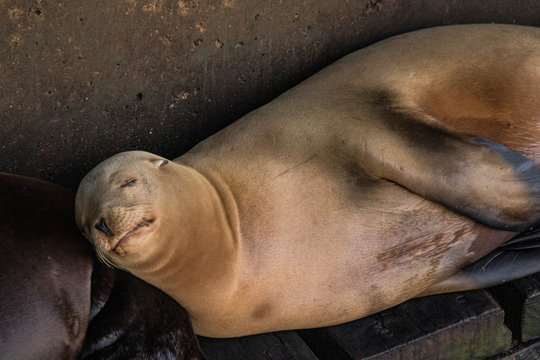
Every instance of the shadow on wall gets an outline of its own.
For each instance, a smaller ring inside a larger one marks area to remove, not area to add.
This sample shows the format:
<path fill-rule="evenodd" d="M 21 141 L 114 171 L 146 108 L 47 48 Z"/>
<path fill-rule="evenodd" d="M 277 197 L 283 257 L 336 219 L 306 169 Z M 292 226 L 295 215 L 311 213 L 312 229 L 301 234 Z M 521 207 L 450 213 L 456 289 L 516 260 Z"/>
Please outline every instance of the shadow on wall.
<path fill-rule="evenodd" d="M 492 22 L 540 25 L 540 2 L 529 0 L 496 0 L 488 4 L 479 0 L 381 0 L 304 2 L 264 1 L 138 0 L 79 2 L 49 2 L 16 0 L 0 4 L 0 30 L 3 35 L 0 47 L 0 122 L 0 170 L 42 178 L 74 189 L 84 174 L 100 161 L 117 152 L 138 149 L 155 152 L 170 158 L 178 156 L 200 141 L 246 113 L 260 106 L 328 64 L 354 50 L 389 36 L 421 28 L 446 24 Z"/>

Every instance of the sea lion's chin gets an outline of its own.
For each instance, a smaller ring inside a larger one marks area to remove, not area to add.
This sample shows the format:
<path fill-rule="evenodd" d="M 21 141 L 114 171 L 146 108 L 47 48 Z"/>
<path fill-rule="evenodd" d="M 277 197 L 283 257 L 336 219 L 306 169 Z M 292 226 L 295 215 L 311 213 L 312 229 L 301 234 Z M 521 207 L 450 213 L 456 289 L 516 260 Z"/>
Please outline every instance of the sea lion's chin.
<path fill-rule="evenodd" d="M 109 255 L 114 255 L 122 257 L 126 255 L 126 245 L 129 240 L 130 239 L 123 238 L 119 238 L 121 239 L 116 240 L 111 247 L 109 251 Z"/>
<path fill-rule="evenodd" d="M 120 241 L 113 239 L 111 241 L 112 245 L 109 243 L 106 244 L 93 242 L 94 246 L 97 255 L 100 261 L 111 267 L 115 267 L 117 268 L 124 269 L 132 263 L 132 258 L 136 258 L 137 252 L 137 246 L 129 246 L 134 244 L 129 244 L 131 241 L 127 239 Z"/>

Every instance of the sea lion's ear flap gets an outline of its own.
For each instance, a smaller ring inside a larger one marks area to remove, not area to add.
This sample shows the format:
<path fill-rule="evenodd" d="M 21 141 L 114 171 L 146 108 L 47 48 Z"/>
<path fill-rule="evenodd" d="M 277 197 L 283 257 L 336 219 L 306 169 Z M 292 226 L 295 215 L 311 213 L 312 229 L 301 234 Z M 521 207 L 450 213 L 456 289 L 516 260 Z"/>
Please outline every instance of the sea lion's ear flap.
<path fill-rule="evenodd" d="M 157 167 L 160 167 L 165 165 L 168 164 L 169 161 L 165 159 L 158 159 L 160 160 L 155 160 L 151 162 Z"/>

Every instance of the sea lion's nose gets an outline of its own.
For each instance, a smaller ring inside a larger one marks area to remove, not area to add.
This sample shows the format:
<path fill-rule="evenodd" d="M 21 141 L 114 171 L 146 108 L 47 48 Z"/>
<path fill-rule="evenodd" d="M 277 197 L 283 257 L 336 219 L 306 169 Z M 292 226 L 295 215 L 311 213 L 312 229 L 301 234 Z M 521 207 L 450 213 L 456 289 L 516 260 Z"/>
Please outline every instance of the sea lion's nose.
<path fill-rule="evenodd" d="M 104 233 L 108 236 L 113 236 L 113 234 L 109 228 L 107 226 L 104 218 L 101 218 L 100 220 L 95 226 L 96 229 Z"/>

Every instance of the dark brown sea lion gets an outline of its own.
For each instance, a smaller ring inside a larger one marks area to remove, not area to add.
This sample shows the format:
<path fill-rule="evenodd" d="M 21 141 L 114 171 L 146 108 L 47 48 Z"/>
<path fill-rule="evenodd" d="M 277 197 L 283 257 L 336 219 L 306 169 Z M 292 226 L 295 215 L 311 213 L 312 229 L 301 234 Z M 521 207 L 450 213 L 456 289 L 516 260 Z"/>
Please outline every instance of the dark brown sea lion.
<path fill-rule="evenodd" d="M 540 29 L 502 25 L 473 25 L 435 28 L 393 37 L 347 56 L 203 142 L 173 162 L 143 151 L 118 154 L 97 166 L 81 181 L 76 200 L 76 220 L 104 262 L 127 270 L 171 295 L 188 310 L 197 333 L 218 338 L 284 329 L 324 326 L 359 318 L 423 294 L 486 285 L 466 278 L 457 284 L 447 282 L 465 266 L 483 257 L 515 234 L 504 230 L 524 231 L 540 221 L 540 169 L 533 163 L 540 164 Z M 506 280 L 499 271 L 496 281 Z"/>
<path fill-rule="evenodd" d="M 186 312 L 174 301 L 160 291 L 127 273 L 109 268 L 97 261 L 87 241 L 82 238 L 73 221 L 74 193 L 47 182 L 0 172 L 0 285 L 0 358 L 5 359 L 124 359 L 128 358 L 147 359 L 177 358 L 182 359 L 198 359 L 202 358 Z"/>

